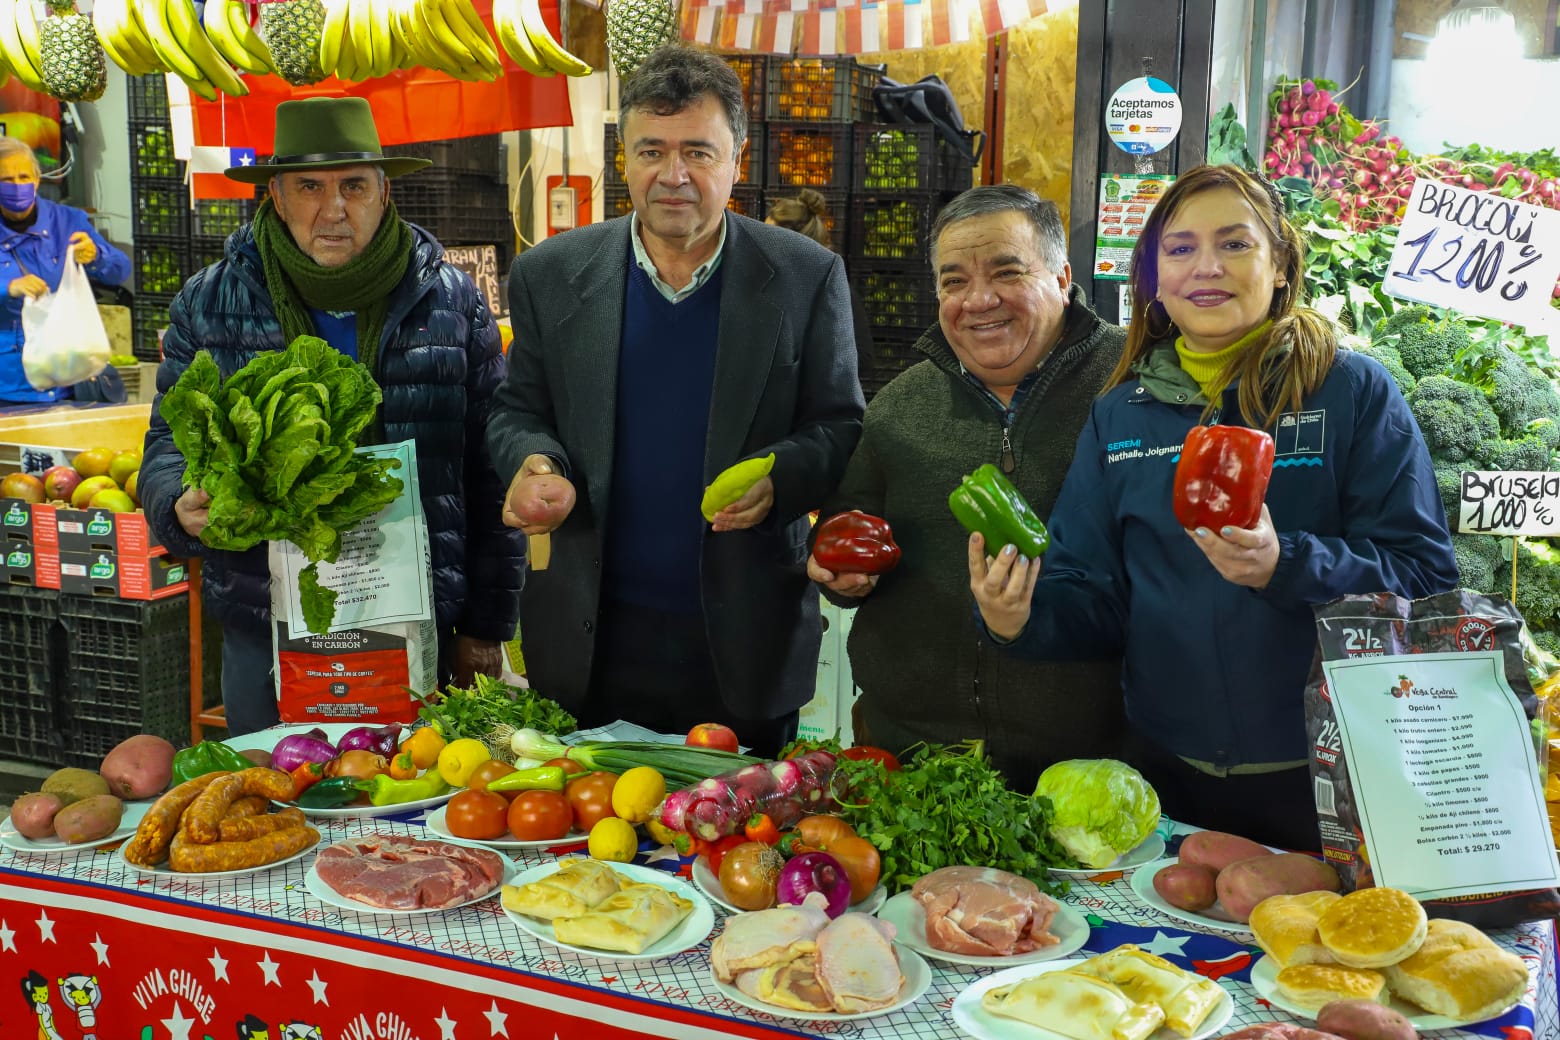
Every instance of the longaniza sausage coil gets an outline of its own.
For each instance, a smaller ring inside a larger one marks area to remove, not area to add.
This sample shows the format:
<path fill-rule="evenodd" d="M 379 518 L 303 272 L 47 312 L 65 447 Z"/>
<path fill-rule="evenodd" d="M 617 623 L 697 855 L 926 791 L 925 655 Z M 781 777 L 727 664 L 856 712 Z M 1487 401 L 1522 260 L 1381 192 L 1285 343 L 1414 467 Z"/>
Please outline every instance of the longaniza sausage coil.
<path fill-rule="evenodd" d="M 208 873 L 244 869 L 274 863 L 311 847 L 320 841 L 319 832 L 311 826 L 304 825 L 285 828 L 244 841 L 219 841 L 207 844 L 188 842 L 182 832 L 173 839 L 168 856 L 170 869 L 184 873 Z"/>
<path fill-rule="evenodd" d="M 220 776 L 209 784 L 197 797 L 184 814 L 181 832 L 187 841 L 203 844 L 215 842 L 219 837 L 219 824 L 233 801 L 245 796 L 257 796 L 269 799 L 285 799 L 292 794 L 292 781 L 288 775 L 277 770 L 263 767 L 256 767 Z"/>
<path fill-rule="evenodd" d="M 224 818 L 219 824 L 219 841 L 246 841 L 280 830 L 304 826 L 306 822 L 305 814 L 298 808 L 286 808 L 276 813 L 238 818 Z"/>
<path fill-rule="evenodd" d="M 160 797 L 149 809 L 138 826 L 135 836 L 123 846 L 122 854 L 128 862 L 143 866 L 154 866 L 166 859 L 171 841 L 178 831 L 183 814 L 208 785 L 225 774 L 218 770 L 191 779 L 175 787 Z"/>

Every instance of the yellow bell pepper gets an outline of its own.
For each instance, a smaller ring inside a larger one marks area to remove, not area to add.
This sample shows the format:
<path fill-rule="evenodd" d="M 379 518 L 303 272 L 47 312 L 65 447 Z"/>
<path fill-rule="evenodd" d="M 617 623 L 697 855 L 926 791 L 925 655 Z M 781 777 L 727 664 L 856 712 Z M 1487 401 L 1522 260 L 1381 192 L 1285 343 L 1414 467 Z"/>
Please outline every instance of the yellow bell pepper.
<path fill-rule="evenodd" d="M 434 726 L 428 725 L 417 729 L 398 746 L 400 751 L 411 755 L 413 763 L 420 770 L 425 770 L 435 765 L 441 752 L 446 745 L 445 739 Z"/>

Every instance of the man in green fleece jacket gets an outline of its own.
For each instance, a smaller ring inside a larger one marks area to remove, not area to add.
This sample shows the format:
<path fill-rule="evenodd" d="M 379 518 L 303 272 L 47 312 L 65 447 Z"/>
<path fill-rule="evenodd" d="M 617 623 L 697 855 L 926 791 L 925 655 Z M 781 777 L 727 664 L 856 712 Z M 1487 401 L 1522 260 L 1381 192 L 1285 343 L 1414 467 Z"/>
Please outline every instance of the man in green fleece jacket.
<path fill-rule="evenodd" d="M 976 629 L 969 586 L 966 532 L 948 509 L 948 493 L 981 463 L 997 463 L 1044 520 L 1056 499 L 1092 402 L 1121 354 L 1125 332 L 1100 320 L 1071 281 L 1064 232 L 1056 205 L 1016 186 L 981 186 L 961 194 L 942 210 L 933 227 L 931 261 L 939 299 L 939 320 L 915 345 L 927 358 L 893 380 L 868 404 L 861 438 L 840 486 L 819 515 L 857 509 L 887 519 L 904 554 L 897 568 L 879 576 L 831 573 L 809 557 L 808 573 L 834 602 L 859 608 L 849 640 L 850 662 L 861 693 L 853 714 L 856 740 L 899 752 L 920 741 L 946 743 L 978 737 L 1015 790 L 1031 790 L 1042 768 L 1064 758 L 1113 757 L 1124 729 L 1119 661 L 1023 663 L 988 646 Z"/>

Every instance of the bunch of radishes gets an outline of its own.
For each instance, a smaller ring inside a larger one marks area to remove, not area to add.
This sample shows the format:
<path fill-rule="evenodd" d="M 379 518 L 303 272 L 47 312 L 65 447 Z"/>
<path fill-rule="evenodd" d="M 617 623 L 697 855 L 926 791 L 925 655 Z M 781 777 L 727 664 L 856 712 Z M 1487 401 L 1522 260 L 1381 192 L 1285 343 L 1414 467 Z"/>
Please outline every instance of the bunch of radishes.
<path fill-rule="evenodd" d="M 777 828 L 788 829 L 805 814 L 827 811 L 830 803 L 830 784 L 835 762 L 834 754 L 819 749 L 794 759 L 753 764 L 669 794 L 660 808 L 660 819 L 665 827 L 711 841 L 740 831 L 757 812 L 769 815 Z"/>

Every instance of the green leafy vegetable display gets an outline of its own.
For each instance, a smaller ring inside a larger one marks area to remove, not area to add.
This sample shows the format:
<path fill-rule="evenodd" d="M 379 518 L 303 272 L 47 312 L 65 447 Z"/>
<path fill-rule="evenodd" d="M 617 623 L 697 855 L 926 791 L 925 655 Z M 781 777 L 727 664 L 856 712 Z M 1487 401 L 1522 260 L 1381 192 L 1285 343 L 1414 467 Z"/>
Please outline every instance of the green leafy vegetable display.
<path fill-rule="evenodd" d="M 448 686 L 443 693 L 414 694 L 421 704 L 418 714 L 425 721 L 435 724 L 447 739 L 470 738 L 482 740 L 502 725 L 517 730 L 530 728 L 557 735 L 571 734 L 577 727 L 577 719 L 557 703 L 528 688 L 513 686 L 497 679 L 478 673 L 471 688 Z"/>
<path fill-rule="evenodd" d="M 1076 759 L 1054 763 L 1041 773 L 1034 796 L 1050 798 L 1053 811 L 1052 836 L 1085 867 L 1102 869 L 1149 837 L 1160 820 L 1160 801 L 1154 789 L 1136 769 L 1115 759 Z"/>
<path fill-rule="evenodd" d="M 325 633 L 333 622 L 336 593 L 318 583 L 317 563 L 337 560 L 343 531 L 384 508 L 400 494 L 403 482 L 389 473 L 400 461 L 356 455 L 357 439 L 373 420 L 382 395 L 365 367 L 318 338 L 302 336 L 282 351 L 263 352 L 224 381 L 210 353 L 201 350 L 163 399 L 159 410 L 187 463 L 183 486 L 201 488 L 211 496 L 208 526 L 201 532 L 202 543 L 219 550 L 244 551 L 266 540 L 291 540 L 309 561 L 299 581 L 304 620 L 312 632 Z"/>
<path fill-rule="evenodd" d="M 891 894 L 908 889 L 926 873 L 946 866 L 963 865 L 989 866 L 1027 877 L 1048 894 L 1063 895 L 1067 886 L 1050 879 L 1047 868 L 1077 866 L 1051 835 L 1052 809 L 1048 798 L 1027 796 L 1008 789 L 1003 776 L 985 757 L 979 741 L 953 745 L 924 747 L 907 756 L 900 771 L 886 772 L 879 762 L 838 760 L 836 794 L 842 817 L 878 849 L 882 864 L 881 877 Z"/>

